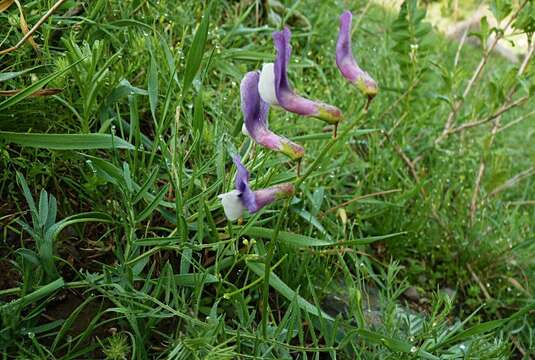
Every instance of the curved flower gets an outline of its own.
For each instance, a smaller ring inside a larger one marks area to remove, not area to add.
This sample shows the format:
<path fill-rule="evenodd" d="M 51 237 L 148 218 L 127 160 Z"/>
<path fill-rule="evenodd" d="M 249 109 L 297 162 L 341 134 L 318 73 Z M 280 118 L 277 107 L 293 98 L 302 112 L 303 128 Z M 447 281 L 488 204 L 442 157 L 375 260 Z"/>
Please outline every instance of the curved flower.
<path fill-rule="evenodd" d="M 231 221 L 236 220 L 242 216 L 244 210 L 247 209 L 250 213 L 254 213 L 278 199 L 293 196 L 295 190 L 293 185 L 289 183 L 284 183 L 267 188 L 254 191 L 249 187 L 249 173 L 242 163 L 240 157 L 237 155 L 233 157 L 233 161 L 237 168 L 237 173 L 235 181 L 235 190 L 222 194 L 218 196 L 221 200 L 226 217 Z"/>
<path fill-rule="evenodd" d="M 258 91 L 258 86 L 260 75 L 258 71 L 247 72 L 240 84 L 241 100 L 241 107 L 244 117 L 244 133 L 249 136 L 257 143 L 269 149 L 281 152 L 293 160 L 297 160 L 302 158 L 304 154 L 304 148 L 284 137 L 278 135 L 269 130 L 267 121 L 269 110 L 269 104 L 262 100 Z"/>
<path fill-rule="evenodd" d="M 344 11 L 340 17 L 340 26 L 336 49 L 336 62 L 339 69 L 342 74 L 347 80 L 356 85 L 361 92 L 371 98 L 378 94 L 378 86 L 375 80 L 366 72 L 359 67 L 353 56 L 351 46 L 351 31 L 352 15 L 350 11 Z"/>
<path fill-rule="evenodd" d="M 291 33 L 289 29 L 285 28 L 282 32 L 273 32 L 273 38 L 277 53 L 275 63 L 264 64 L 260 77 L 258 89 L 263 100 L 272 105 L 278 105 L 286 110 L 300 115 L 314 117 L 332 124 L 337 124 L 343 117 L 341 110 L 334 106 L 317 101 L 313 101 L 296 94 L 293 89 L 287 77 L 287 69 L 291 54 L 291 44 L 290 46 Z"/>

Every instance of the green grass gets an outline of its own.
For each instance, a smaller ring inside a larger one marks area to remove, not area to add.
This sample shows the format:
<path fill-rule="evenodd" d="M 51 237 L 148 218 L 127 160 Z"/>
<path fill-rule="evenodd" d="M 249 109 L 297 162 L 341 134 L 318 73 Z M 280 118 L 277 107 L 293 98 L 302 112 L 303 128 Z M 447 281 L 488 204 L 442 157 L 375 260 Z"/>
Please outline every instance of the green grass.
<path fill-rule="evenodd" d="M 77 2 L 68 0 L 38 31 L 39 55 L 27 44 L 1 58 L 1 89 L 27 89 L 16 96 L 0 99 L 0 346 L 3 358 L 128 359 L 336 358 L 341 359 L 499 359 L 533 357 L 534 298 L 533 179 L 529 176 L 493 195 L 509 179 L 533 166 L 531 118 L 498 133 L 492 148 L 487 145 L 493 122 L 450 136 L 437 146 L 434 142 L 482 56 L 481 49 L 464 46 L 455 67 L 456 44 L 417 21 L 396 21 L 397 15 L 365 1 L 349 2 L 354 18 L 353 49 L 362 67 L 378 80 L 381 89 L 366 115 L 361 110 L 366 100 L 340 76 L 333 57 L 339 17 L 349 1 L 284 1 L 285 11 L 278 13 L 252 1 L 199 1 L 95 0 L 64 16 Z M 241 134 L 239 84 L 244 74 L 275 58 L 271 35 L 285 21 L 293 30 L 290 76 L 297 91 L 341 108 L 347 116 L 334 142 L 321 122 L 272 109 L 269 126 L 306 147 L 302 178 L 296 178 L 295 164 L 252 143 Z M 517 89 L 514 99 L 533 94 L 533 63 L 520 79 L 513 77 L 518 66 L 493 56 L 460 111 L 456 125 L 485 118 L 500 108 L 511 88 Z M 217 195 L 233 188 L 235 171 L 229 156 L 238 151 L 251 172 L 253 188 L 290 181 L 299 185 L 295 196 L 287 203 L 280 201 L 233 225 L 226 221 Z M 15 6 L 0 14 L 1 49 L 14 45 L 22 35 Z M 42 0 L 23 3 L 27 24 L 34 25 L 54 2 Z M 470 221 L 470 204 L 480 159 L 486 164 L 475 220 Z M 503 114 L 503 126 L 534 110 L 532 101 Z M 64 89 L 61 93 L 46 97 L 27 97 L 42 87 Z M 409 286 L 418 290 L 418 298 L 406 296 Z M 417 161 L 413 173 L 402 157 Z"/>

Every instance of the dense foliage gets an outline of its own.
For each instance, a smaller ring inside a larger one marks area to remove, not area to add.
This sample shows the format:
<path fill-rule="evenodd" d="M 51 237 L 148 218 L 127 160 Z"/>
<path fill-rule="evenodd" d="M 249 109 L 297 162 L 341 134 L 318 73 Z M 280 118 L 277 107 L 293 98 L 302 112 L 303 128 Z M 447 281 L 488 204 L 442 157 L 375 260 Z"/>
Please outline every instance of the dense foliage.
<path fill-rule="evenodd" d="M 426 21 L 424 4 L 406 0 L 397 13 L 365 1 L 278 1 L 66 0 L 39 28 L 30 42 L 0 56 L 0 233 L 0 350 L 5 358 L 210 359 L 252 358 L 427 359 L 503 359 L 535 356 L 533 204 L 533 161 L 531 121 L 535 115 L 533 41 L 535 1 L 495 0 L 489 5 L 494 14 L 529 41 L 525 57 L 514 65 L 494 54 L 488 36 L 504 37 L 503 28 L 491 29 L 485 20 L 472 36 L 485 40 L 480 48 L 442 37 Z M 294 87 L 306 95 L 340 107 L 346 116 L 334 140 L 326 123 L 273 109 L 269 127 L 306 147 L 299 178 L 293 161 L 257 146 L 243 134 L 239 84 L 245 73 L 275 59 L 271 34 L 286 25 L 293 31 L 290 76 Z M 240 153 L 256 188 L 287 182 L 296 184 L 296 195 L 288 201 L 279 201 L 236 223 L 227 222 L 217 195 L 233 189 L 235 172 L 230 155 Z M 353 14 L 353 50 L 360 65 L 378 81 L 380 89 L 366 113 L 366 99 L 338 73 L 334 58 L 339 15 L 349 7 Z M 2 0 L 0 6 L 1 50 L 13 46 L 55 3 L 49 0 L 17 2 Z"/>

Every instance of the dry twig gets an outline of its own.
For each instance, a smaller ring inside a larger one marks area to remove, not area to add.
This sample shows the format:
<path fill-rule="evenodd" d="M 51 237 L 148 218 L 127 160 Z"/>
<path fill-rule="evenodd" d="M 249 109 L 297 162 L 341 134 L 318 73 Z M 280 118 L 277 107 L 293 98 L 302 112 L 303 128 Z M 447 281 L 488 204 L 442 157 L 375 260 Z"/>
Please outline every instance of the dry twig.
<path fill-rule="evenodd" d="M 13 51 L 19 48 L 26 41 L 30 38 L 33 34 L 52 14 L 56 10 L 67 0 L 58 0 L 43 16 L 23 37 L 15 46 L 5 49 L 0 51 L 0 56 Z"/>
<path fill-rule="evenodd" d="M 498 42 L 503 36 L 507 30 L 512 24 L 522 10 L 527 4 L 529 0 L 524 0 L 524 1 L 511 16 L 503 29 L 503 31 L 497 34 L 491 44 L 485 48 L 483 56 L 481 60 L 464 90 L 461 99 L 454 103 L 453 108 L 449 114 L 442 133 L 435 141 L 435 145 L 437 145 L 441 142 L 448 136 L 450 128 L 451 128 L 457 116 L 459 111 L 464 104 L 466 98 L 472 89 L 476 81 L 477 81 L 489 59 L 490 55 L 496 46 Z"/>
<path fill-rule="evenodd" d="M 473 223 L 477 209 L 477 201 L 480 191 L 481 183 L 486 167 L 485 158 L 483 154 L 480 161 L 479 169 L 474 186 L 474 190 L 472 196 L 470 207 L 470 223 L 473 224 Z M 529 62 L 533 56 L 535 51 L 535 41 L 531 41 L 530 47 L 517 73 L 517 76 L 520 77 L 525 71 Z M 494 142 L 497 133 L 500 126 L 501 115 L 494 120 L 494 125 L 491 132 L 491 135 L 488 146 L 489 150 L 491 148 Z M 515 88 L 510 90 L 510 91 L 507 97 L 507 101 L 510 101 L 515 92 Z"/>
<path fill-rule="evenodd" d="M 514 176 L 501 185 L 495 188 L 489 195 L 489 197 L 495 196 L 497 194 L 503 191 L 512 187 L 522 180 L 535 174 L 535 167 L 532 166 L 526 170 L 523 171 Z"/>
<path fill-rule="evenodd" d="M 530 97 L 528 94 L 512 102 L 505 104 L 493 114 L 484 119 L 466 123 L 459 126 L 455 128 L 450 129 L 447 134 L 451 134 L 464 131 L 464 130 L 488 123 L 504 114 L 505 113 L 510 110 L 525 103 Z"/>

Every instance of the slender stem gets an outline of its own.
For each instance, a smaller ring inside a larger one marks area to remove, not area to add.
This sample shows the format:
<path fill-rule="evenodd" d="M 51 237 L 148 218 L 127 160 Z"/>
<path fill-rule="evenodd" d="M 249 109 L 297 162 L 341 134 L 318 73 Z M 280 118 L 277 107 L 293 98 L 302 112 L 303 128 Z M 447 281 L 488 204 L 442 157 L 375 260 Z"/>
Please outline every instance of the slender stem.
<path fill-rule="evenodd" d="M 445 139 L 449 134 L 454 122 L 468 95 L 471 91 L 474 85 L 479 78 L 492 52 L 499 41 L 528 2 L 528 0 L 525 0 L 511 16 L 503 29 L 503 31 L 497 34 L 489 46 L 485 48 L 483 56 L 467 85 L 464 90 L 461 98 L 453 104 L 453 107 L 447 118 L 443 131 L 435 140 L 435 145 L 437 145 Z"/>
<path fill-rule="evenodd" d="M 470 128 L 476 127 L 480 125 L 485 124 L 493 120 L 510 110 L 525 103 L 530 97 L 529 95 L 526 95 L 513 102 L 504 104 L 500 109 L 493 114 L 484 119 L 470 122 L 461 125 L 455 128 L 451 128 L 448 132 L 450 134 L 463 131 Z"/>

